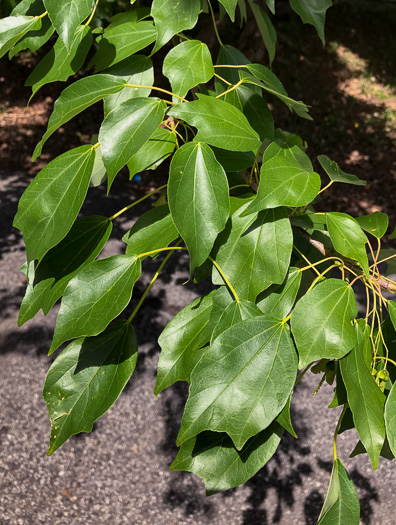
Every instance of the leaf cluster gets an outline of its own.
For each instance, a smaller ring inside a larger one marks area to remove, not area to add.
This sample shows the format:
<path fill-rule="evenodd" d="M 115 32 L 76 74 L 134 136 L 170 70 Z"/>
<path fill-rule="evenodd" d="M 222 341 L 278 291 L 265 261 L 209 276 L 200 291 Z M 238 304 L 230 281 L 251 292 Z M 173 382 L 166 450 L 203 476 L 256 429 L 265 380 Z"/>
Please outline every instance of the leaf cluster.
<path fill-rule="evenodd" d="M 181 380 L 191 385 L 176 445 L 181 447 L 170 469 L 192 471 L 204 480 L 208 495 L 235 487 L 250 479 L 274 454 L 285 431 L 295 435 L 290 417 L 293 391 L 307 370 L 321 375 L 320 384 L 334 385 L 334 398 L 329 408 L 344 406 L 334 433 L 334 464 L 327 496 L 318 523 L 359 523 L 359 505 L 355 489 L 337 454 L 337 433 L 355 427 L 360 440 L 352 454 L 367 453 L 375 470 L 381 455 L 393 459 L 396 452 L 396 304 L 383 293 L 396 291 L 382 264 L 381 240 L 388 229 L 388 216 L 378 212 L 357 218 L 336 211 L 316 212 L 316 203 L 334 182 L 364 186 L 365 182 L 343 170 L 325 155 L 318 156 L 321 174 L 315 172 L 301 137 L 276 127 L 269 105 L 275 96 L 299 117 L 310 120 L 308 105 L 291 97 L 269 66 L 253 64 L 235 47 L 223 44 L 216 23 L 216 13 L 245 24 L 249 11 L 257 23 L 271 65 L 276 52 L 275 1 L 266 0 L 266 8 L 251 0 L 153 0 L 148 8 L 137 2 L 113 16 L 103 8 L 101 0 L 64 0 L 22 0 L 0 24 L 0 56 L 38 49 L 49 41 L 54 44 L 25 81 L 34 95 L 48 83 L 67 80 L 83 67 L 85 75 L 69 85 L 55 102 L 47 130 L 32 155 L 37 159 L 51 134 L 97 102 L 103 105 L 103 120 L 98 131 L 98 141 L 67 151 L 48 164 L 35 178 L 21 198 L 14 224 L 23 234 L 28 259 L 23 268 L 28 284 L 18 320 L 22 325 L 42 309 L 45 315 L 61 299 L 50 354 L 68 341 L 48 372 L 43 391 L 51 422 L 50 455 L 74 434 L 91 431 L 93 423 L 115 402 L 135 369 L 139 345 L 132 325 L 136 314 L 168 259 L 180 250 L 189 253 L 191 280 L 212 280 L 214 290 L 190 303 L 171 320 L 159 337 L 160 350 L 155 395 Z M 106 184 L 109 192 L 118 173 L 129 168 L 131 178 L 141 171 L 157 169 L 167 158 L 171 160 L 166 184 L 149 193 L 163 192 L 153 208 L 142 214 L 124 238 L 125 253 L 97 259 L 112 232 L 112 222 L 144 199 L 132 202 L 111 217 L 78 217 L 90 185 Z M 324 18 L 332 0 L 290 0 L 291 8 L 324 39 Z M 168 253 L 130 317 L 123 318 L 146 258 Z M 201 18 L 212 23 L 220 48 L 218 55 L 189 33 Z M 359 282 L 367 289 L 366 313 L 359 316 L 353 284 Z M 163 47 L 166 53 L 159 72 L 154 70 L 153 55 Z M 153 83 L 161 72 L 170 90 Z"/>

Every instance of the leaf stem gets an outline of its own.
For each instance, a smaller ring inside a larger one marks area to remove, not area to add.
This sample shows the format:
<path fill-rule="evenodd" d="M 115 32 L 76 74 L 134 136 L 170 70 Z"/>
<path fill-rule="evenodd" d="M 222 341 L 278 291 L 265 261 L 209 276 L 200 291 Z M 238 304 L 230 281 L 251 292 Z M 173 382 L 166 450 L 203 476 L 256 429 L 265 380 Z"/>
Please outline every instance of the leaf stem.
<path fill-rule="evenodd" d="M 147 89 L 159 91 L 166 94 L 173 96 L 183 101 L 184 102 L 188 102 L 188 100 L 169 91 L 155 86 L 147 86 L 127 83 L 124 87 L 128 87 L 140 89 Z M 176 104 L 175 103 L 167 101 L 164 101 L 172 104 Z"/>
<path fill-rule="evenodd" d="M 395 257 L 396 257 L 396 253 L 392 255 L 375 263 L 369 266 L 371 267 L 368 268 L 371 268 L 384 262 Z"/>
<path fill-rule="evenodd" d="M 167 187 L 167 185 L 164 185 L 160 187 L 147 194 L 140 199 L 125 207 L 118 212 L 113 215 L 113 216 L 109 217 L 109 221 L 112 221 L 119 216 L 130 209 L 143 201 L 155 193 Z"/>
<path fill-rule="evenodd" d="M 247 65 L 230 65 L 224 64 L 226 65 L 214 65 L 215 68 L 247 68 Z"/>
<path fill-rule="evenodd" d="M 326 276 L 324 275 L 333 269 L 333 268 L 337 268 L 339 266 L 335 264 L 333 265 L 332 265 L 321 273 L 315 279 L 310 286 L 307 291 L 306 294 L 310 292 L 314 287 L 316 285 L 320 278 Z"/>
<path fill-rule="evenodd" d="M 96 149 L 100 146 L 100 142 L 98 142 L 92 146 L 94 148 L 92 149 Z"/>
<path fill-rule="evenodd" d="M 332 185 L 334 181 L 330 181 L 326 186 L 321 189 L 318 193 L 319 194 L 323 192 L 327 189 Z"/>
<path fill-rule="evenodd" d="M 89 18 L 85 24 L 85 26 L 89 26 L 95 14 L 99 1 L 100 0 L 96 0 L 93 10 Z"/>
<path fill-rule="evenodd" d="M 140 254 L 136 257 L 141 258 L 165 251 L 176 250 L 187 250 L 187 248 L 185 247 L 179 247 L 176 246 L 172 247 L 167 247 L 154 250 Z"/>
<path fill-rule="evenodd" d="M 219 75 L 215 73 L 214 72 L 214 76 L 220 79 L 221 81 L 230 86 L 234 85 L 233 84 L 229 82 L 225 79 Z"/>
<path fill-rule="evenodd" d="M 306 366 L 299 376 L 297 378 L 294 385 L 295 386 L 300 382 L 304 375 L 305 375 L 312 365 L 312 363 L 310 363 L 310 364 Z"/>
<path fill-rule="evenodd" d="M 48 11 L 46 11 L 40 15 L 35 18 L 40 19 L 41 19 L 48 15 Z"/>
<path fill-rule="evenodd" d="M 216 96 L 217 99 L 220 98 L 225 95 L 231 92 L 236 89 L 237 89 L 237 87 L 243 83 L 243 80 L 241 80 L 236 84 L 232 86 L 233 87 L 220 94 Z"/>
<path fill-rule="evenodd" d="M 221 40 L 220 36 L 218 32 L 217 26 L 213 9 L 212 5 L 210 0 L 207 0 L 208 5 L 210 10 L 214 28 L 216 36 L 217 39 L 220 46 L 223 47 L 223 44 Z"/>
<path fill-rule="evenodd" d="M 343 409 L 342 411 L 336 427 L 333 439 L 333 451 L 334 461 L 338 460 L 337 459 L 337 453 L 336 444 L 338 433 L 339 430 L 342 422 L 342 420 L 349 405 L 345 404 Z"/>
<path fill-rule="evenodd" d="M 383 357 L 379 356 L 377 356 L 373 359 L 378 360 L 385 360 L 391 363 L 395 366 L 396 366 L 396 362 L 388 357 L 382 356 Z"/>
<path fill-rule="evenodd" d="M 235 290 L 222 270 L 218 264 L 213 258 L 209 256 L 208 258 L 216 268 L 220 274 L 226 285 L 227 285 L 235 299 L 237 303 L 241 302 Z"/>
<path fill-rule="evenodd" d="M 293 249 L 308 263 L 317 274 L 319 276 L 320 276 L 320 272 L 317 269 L 300 250 L 294 245 L 293 244 Z"/>
<path fill-rule="evenodd" d="M 134 317 L 135 317 L 141 306 L 151 289 L 158 277 L 159 277 L 160 273 L 171 256 L 172 256 L 173 252 L 172 250 L 165 258 L 159 267 L 157 271 L 153 277 L 150 283 L 144 292 L 137 305 L 128 319 L 128 323 L 131 323 Z M 183 241 L 181 240 L 180 239 L 174 248 L 176 248 L 179 243 Z"/>

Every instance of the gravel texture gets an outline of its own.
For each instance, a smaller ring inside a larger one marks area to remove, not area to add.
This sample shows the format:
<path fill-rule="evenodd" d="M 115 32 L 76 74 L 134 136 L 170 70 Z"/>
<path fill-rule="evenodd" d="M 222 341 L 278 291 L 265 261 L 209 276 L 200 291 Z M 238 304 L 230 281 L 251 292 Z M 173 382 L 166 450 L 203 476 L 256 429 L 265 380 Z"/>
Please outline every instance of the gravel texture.
<path fill-rule="evenodd" d="M 170 473 L 168 468 L 177 451 L 175 441 L 187 392 L 185 385 L 178 383 L 155 398 L 153 392 L 159 349 L 156 341 L 162 329 L 175 313 L 208 288 L 204 285 L 182 285 L 188 277 L 188 261 L 184 254 L 174 255 L 172 268 L 162 276 L 136 318 L 135 326 L 140 344 L 138 366 L 129 384 L 116 403 L 95 425 L 92 433 L 73 437 L 51 457 L 46 456 L 50 426 L 41 391 L 46 373 L 53 359 L 46 356 L 50 344 L 56 311 L 51 312 L 46 318 L 40 315 L 22 327 L 17 327 L 18 307 L 24 292 L 23 275 L 17 270 L 25 260 L 20 234 L 10 227 L 18 198 L 28 181 L 22 173 L 0 173 L 0 194 L 3 219 L 0 224 L 0 308 L 1 312 L 0 357 L 0 525 L 33 525 L 37 524 L 68 525 L 130 524 L 143 525 L 219 525 L 314 524 L 324 500 L 332 464 L 332 436 L 335 424 L 334 413 L 326 408 L 332 397 L 332 389 L 325 385 L 315 397 L 311 396 L 319 377 L 308 374 L 296 389 L 293 399 L 292 417 L 299 440 L 285 436 L 276 455 L 258 474 L 242 487 L 207 498 L 201 480 L 190 473 L 178 472 Z M 383 459 L 377 471 L 373 473 L 366 456 L 349 460 L 348 455 L 357 441 L 355 431 L 348 431 L 339 437 L 339 454 L 356 485 L 362 508 L 362 525 L 395 524 L 393 512 L 396 486 L 393 464 Z M 133 198 L 133 188 L 116 180 L 113 193 L 119 197 L 106 198 L 103 189 L 90 191 L 84 213 L 112 214 Z M 131 226 L 134 217 L 129 216 L 118 223 L 104 254 L 120 253 L 122 249 L 121 234 Z M 159 263 L 155 261 L 145 265 L 143 278 L 136 288 L 136 298 L 141 294 Z"/>

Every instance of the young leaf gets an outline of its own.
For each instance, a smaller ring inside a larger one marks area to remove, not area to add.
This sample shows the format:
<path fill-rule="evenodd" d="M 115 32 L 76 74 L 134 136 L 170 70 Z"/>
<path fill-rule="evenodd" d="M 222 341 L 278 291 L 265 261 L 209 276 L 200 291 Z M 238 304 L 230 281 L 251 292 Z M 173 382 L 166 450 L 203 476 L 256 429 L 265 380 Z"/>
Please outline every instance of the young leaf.
<path fill-rule="evenodd" d="M 223 5 L 233 23 L 235 20 L 235 13 L 238 0 L 219 0 L 219 2 Z"/>
<path fill-rule="evenodd" d="M 322 167 L 325 171 L 329 177 L 331 181 L 361 186 L 366 185 L 366 181 L 361 180 L 356 176 L 345 172 L 341 170 L 339 166 L 335 161 L 331 161 L 327 156 L 323 155 L 319 155 L 317 158 Z"/>
<path fill-rule="evenodd" d="M 98 216 L 91 216 L 79 219 L 75 222 L 69 232 L 60 243 L 49 251 L 38 265 L 31 263 L 28 274 L 28 284 L 25 296 L 22 302 L 18 322 L 19 326 L 36 315 L 41 307 L 46 316 L 54 304 L 62 295 L 68 283 L 82 267 L 92 261 L 98 256 L 108 239 L 112 229 L 112 224 L 107 218 Z"/>
<path fill-rule="evenodd" d="M 250 301 L 242 300 L 240 301 L 234 301 L 226 307 L 213 331 L 211 338 L 211 344 L 224 331 L 234 325 L 246 319 L 253 317 L 261 316 L 262 314 L 261 310 L 253 303 Z"/>
<path fill-rule="evenodd" d="M 220 235 L 215 244 L 214 255 L 216 261 L 232 284 L 240 298 L 254 301 L 259 293 L 274 283 L 279 284 L 283 282 L 289 266 L 293 241 L 292 229 L 286 211 L 282 208 L 268 210 L 244 218 L 243 213 L 249 202 L 235 212 L 229 220 L 224 231 Z M 214 267 L 212 277 L 214 284 L 221 284 L 221 279 Z M 272 247 L 269 252 L 268 246 Z"/>
<path fill-rule="evenodd" d="M 326 213 L 327 224 L 330 237 L 336 250 L 346 257 L 357 260 L 368 277 L 369 274 L 368 259 L 365 247 L 365 244 L 369 241 L 363 232 L 358 222 L 350 216 L 344 213 L 334 212 Z"/>
<path fill-rule="evenodd" d="M 83 268 L 69 283 L 65 291 L 57 318 L 53 340 L 49 354 L 56 350 L 63 342 L 74 338 L 97 335 L 103 331 L 113 319 L 123 311 L 131 299 L 133 286 L 141 274 L 141 261 L 134 256 L 122 255 L 116 255 L 92 262 Z"/>
<path fill-rule="evenodd" d="M 395 388 L 396 383 L 394 383 L 386 401 L 385 410 L 385 418 L 386 432 L 389 443 L 389 446 L 394 456 L 396 456 L 396 386 Z"/>
<path fill-rule="evenodd" d="M 302 274 L 298 268 L 290 267 L 285 282 L 280 285 L 273 285 L 259 295 L 257 299 L 257 306 L 265 316 L 271 316 L 277 319 L 282 320 L 288 315 L 292 308 L 300 286 Z"/>
<path fill-rule="evenodd" d="M 208 145 L 195 142 L 191 142 L 182 146 L 175 154 L 171 163 L 168 187 L 168 199 L 172 218 L 190 253 L 190 266 L 191 272 L 208 258 L 218 234 L 223 230 L 229 215 L 230 208 L 228 183 L 226 175 L 222 167 L 217 161 L 214 154 Z"/>
<path fill-rule="evenodd" d="M 49 18 L 45 17 L 44 19 L 41 19 L 42 24 L 40 29 L 34 29 L 29 31 L 10 49 L 9 54 L 10 59 L 14 57 L 18 53 L 24 50 L 28 49 L 32 52 L 34 52 L 41 48 L 51 37 L 55 30 Z M 44 11 L 41 7 L 41 13 L 37 13 L 40 14 Z"/>
<path fill-rule="evenodd" d="M 154 71 L 151 59 L 143 55 L 133 55 L 105 70 L 103 74 L 114 76 L 128 84 L 146 86 L 152 86 L 154 82 Z M 144 97 L 148 97 L 152 89 L 132 87 L 124 87 L 122 90 L 112 95 L 107 96 L 104 100 L 105 117 L 111 111 L 130 98 Z"/>
<path fill-rule="evenodd" d="M 177 381 L 189 381 L 192 370 L 201 357 L 204 351 L 202 347 L 209 341 L 212 333 L 225 307 L 233 301 L 225 286 L 195 300 L 178 313 L 167 325 L 158 340 L 161 350 L 158 366 L 157 378 L 154 393 L 156 395 Z"/>
<path fill-rule="evenodd" d="M 353 483 L 344 467 L 339 459 L 336 459 L 333 465 L 329 486 L 325 501 L 318 520 L 318 525 L 333 525 L 338 524 L 359 525 L 360 511 L 360 506 L 358 497 Z"/>
<path fill-rule="evenodd" d="M 66 81 L 69 77 L 77 72 L 82 66 L 84 62 L 92 43 L 92 34 L 89 27 L 79 26 L 75 32 L 72 44 L 70 51 L 68 51 L 62 39 L 58 38 L 53 48 L 48 52 L 31 73 L 26 81 L 25 86 L 32 86 L 32 97 L 45 84 L 57 81 Z"/>
<path fill-rule="evenodd" d="M 48 12 L 48 15 L 58 34 L 63 41 L 67 50 L 71 50 L 75 33 L 78 27 L 90 14 L 92 10 L 92 0 L 62 0 L 61 4 L 58 0 L 43 0 L 45 8 Z"/>
<path fill-rule="evenodd" d="M 357 340 L 356 332 L 350 321 L 358 314 L 357 305 L 353 290 L 346 282 L 336 279 L 327 279 L 318 284 L 298 301 L 291 316 L 291 327 L 299 354 L 299 368 L 302 369 L 312 362 L 324 358 L 330 359 L 332 358 L 339 359 L 352 349 Z"/>
<path fill-rule="evenodd" d="M 151 10 L 151 16 L 153 17 L 157 33 L 156 42 L 152 53 L 157 51 L 171 39 L 175 34 L 185 30 L 191 29 L 196 25 L 201 8 L 201 0 L 153 0 Z"/>
<path fill-rule="evenodd" d="M 156 39 L 156 30 L 152 23 L 144 20 L 139 22 L 127 20 L 122 23 L 111 25 L 105 30 L 99 44 L 99 48 L 89 64 L 90 66 L 96 64 L 95 72 L 98 72 L 122 61 L 151 44 Z"/>
<path fill-rule="evenodd" d="M 252 10 L 261 35 L 265 46 L 268 52 L 270 65 L 271 65 L 275 57 L 275 50 L 277 35 L 275 30 L 270 19 L 263 9 L 259 5 L 255 4 L 252 0 L 249 0 L 249 4 Z"/>
<path fill-rule="evenodd" d="M 310 120 L 313 120 L 308 113 L 309 109 L 302 101 L 296 101 L 290 98 L 287 93 L 282 84 L 275 74 L 270 70 L 264 66 L 259 64 L 248 64 L 246 67 L 251 74 L 246 73 L 246 70 L 239 70 L 239 78 L 245 82 L 250 83 L 259 87 L 274 95 L 282 101 L 288 107 L 290 111 L 294 111 L 300 117 Z"/>
<path fill-rule="evenodd" d="M 33 30 L 34 31 L 40 30 L 42 22 L 40 18 L 29 16 L 9 16 L 11 17 L 4 18 L 0 20 L 0 58 L 4 56 L 12 47 L 16 43 L 29 31 Z"/>
<path fill-rule="evenodd" d="M 169 115 L 182 120 L 198 128 L 198 133 L 195 138 L 196 141 L 201 141 L 217 147 L 234 151 L 257 151 L 261 144 L 258 134 L 252 128 L 244 114 L 230 104 L 220 99 L 214 98 L 206 95 L 198 94 L 198 100 L 191 102 L 180 104 L 169 111 Z"/>
<path fill-rule="evenodd" d="M 353 417 L 353 421 L 360 439 L 365 447 L 370 457 L 373 469 L 377 470 L 380 453 L 384 443 L 385 437 L 384 407 L 385 401 L 385 397 L 376 383 L 362 355 L 362 351 L 365 344 L 365 334 L 359 325 L 356 325 L 357 339 L 357 343 L 350 353 L 343 357 L 339 362 L 342 378 L 346 388 L 348 401 Z"/>
<path fill-rule="evenodd" d="M 22 231 L 26 248 L 28 262 L 36 259 L 40 260 L 51 248 L 55 246 L 64 238 L 71 228 L 84 201 L 88 189 L 94 161 L 95 152 L 92 146 L 86 145 L 69 151 L 50 162 L 34 179 L 25 191 L 19 202 L 18 211 L 14 220 L 14 227 Z"/>
<path fill-rule="evenodd" d="M 298 437 L 294 429 L 292 424 L 290 412 L 290 409 L 291 395 L 288 399 L 286 404 L 278 416 L 275 421 L 280 424 L 283 428 L 289 432 L 289 434 L 296 438 Z"/>
<path fill-rule="evenodd" d="M 51 423 L 51 433 L 48 456 L 56 450 L 72 435 L 82 432 L 90 432 L 94 422 L 106 412 L 115 402 L 130 378 L 135 368 L 137 359 L 137 342 L 135 333 L 131 325 L 121 320 L 111 328 L 97 336 L 79 339 L 73 342 L 56 358 L 49 371 L 46 378 L 43 391 L 43 396 L 47 406 Z"/>
<path fill-rule="evenodd" d="M 126 254 L 131 255 L 138 255 L 161 248 L 166 247 L 179 236 L 179 234 L 174 224 L 167 205 L 162 205 L 151 209 L 139 217 L 133 227 L 124 235 L 123 240 L 127 245 Z"/>
<path fill-rule="evenodd" d="M 325 17 L 327 9 L 332 6 L 332 0 L 290 0 L 290 4 L 292 8 L 301 18 L 303 22 L 314 26 L 323 44 L 325 44 L 324 27 Z"/>
<path fill-rule="evenodd" d="M 176 146 L 176 135 L 167 129 L 158 128 L 151 137 L 130 159 L 127 164 L 130 174 L 130 180 L 136 174 L 146 170 L 154 170 L 172 154 Z"/>
<path fill-rule="evenodd" d="M 172 49 L 166 56 L 163 63 L 163 73 L 170 81 L 174 93 L 184 98 L 188 91 L 199 84 L 208 82 L 214 76 L 214 69 L 210 52 L 207 45 L 197 40 L 189 40 L 183 42 Z"/>
<path fill-rule="evenodd" d="M 383 213 L 379 212 L 374 212 L 365 216 L 361 216 L 356 219 L 362 229 L 366 231 L 378 239 L 382 238 L 385 234 L 389 224 L 389 220 L 387 215 Z"/>
<path fill-rule="evenodd" d="M 174 461 L 170 467 L 170 471 L 180 470 L 192 472 L 204 480 L 207 496 L 236 487 L 247 481 L 263 467 L 274 454 L 280 442 L 283 430 L 276 422 L 269 427 L 250 439 L 241 450 L 237 450 L 229 436 L 224 433 L 205 431 L 189 440 L 182 445 Z"/>
<path fill-rule="evenodd" d="M 218 432 L 227 432 L 239 451 L 249 438 L 268 427 L 285 405 L 294 385 L 297 369 L 297 359 L 295 349 L 289 332 L 283 324 L 261 316 L 248 319 L 230 327 L 217 338 L 195 367 L 191 375 L 191 384 L 189 397 L 187 401 L 177 442 L 178 446 L 202 431 L 211 430 Z"/>
<path fill-rule="evenodd" d="M 107 178 L 107 172 L 103 162 L 102 156 L 101 149 L 100 145 L 95 148 L 95 158 L 91 176 L 90 183 L 94 188 L 102 184 Z"/>
<path fill-rule="evenodd" d="M 54 109 L 50 117 L 47 130 L 41 140 L 37 145 L 33 154 L 33 161 L 41 154 L 43 146 L 48 139 L 58 128 L 89 107 L 109 95 L 117 92 L 123 89 L 125 82 L 121 79 L 107 75 L 95 75 L 90 77 L 82 78 L 69 86 L 64 90 L 54 104 Z"/>
<path fill-rule="evenodd" d="M 306 171 L 300 164 L 285 157 L 278 155 L 271 158 L 262 165 L 260 181 L 257 196 L 244 213 L 246 215 L 270 208 L 275 208 L 281 206 L 288 206 L 292 207 L 305 206 L 312 202 L 317 195 L 320 189 L 321 180 L 319 175 L 312 171 Z"/>
<path fill-rule="evenodd" d="M 109 189 L 118 172 L 131 158 L 150 138 L 162 122 L 166 108 L 165 102 L 156 98 L 134 98 L 124 102 L 110 113 L 106 117 L 101 126 L 99 134 L 99 139 L 101 146 L 103 161 L 108 173 Z"/>

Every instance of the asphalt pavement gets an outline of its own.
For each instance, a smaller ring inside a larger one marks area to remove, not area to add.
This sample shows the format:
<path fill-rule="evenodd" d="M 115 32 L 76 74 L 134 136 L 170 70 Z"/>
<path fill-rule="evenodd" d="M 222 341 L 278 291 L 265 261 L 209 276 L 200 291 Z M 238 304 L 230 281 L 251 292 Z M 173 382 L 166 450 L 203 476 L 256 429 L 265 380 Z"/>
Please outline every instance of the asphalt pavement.
<path fill-rule="evenodd" d="M 94 425 L 93 433 L 74 436 L 50 457 L 46 456 L 50 426 L 45 404 L 41 396 L 45 375 L 54 357 L 47 357 L 56 316 L 56 308 L 46 317 L 40 314 L 21 328 L 17 327 L 18 308 L 25 289 L 24 277 L 18 270 L 25 260 L 20 234 L 11 227 L 18 199 L 28 182 L 24 173 L 0 173 L 1 222 L 0 227 L 0 525 L 108 525 L 220 525 L 315 524 L 326 494 L 332 463 L 332 437 L 336 420 L 335 411 L 326 408 L 332 397 L 332 387 L 324 386 L 317 395 L 311 396 L 319 377 L 308 374 L 299 384 L 293 397 L 292 418 L 299 440 L 286 434 L 277 453 L 264 468 L 245 485 L 222 494 L 206 497 L 202 480 L 190 473 L 169 471 L 169 466 L 177 452 L 175 441 L 187 392 L 186 384 L 178 383 L 154 398 L 155 373 L 159 352 L 157 338 L 168 321 L 183 307 L 208 289 L 208 285 L 183 284 L 188 277 L 188 260 L 185 254 L 177 254 L 172 258 L 167 271 L 159 279 L 135 320 L 139 346 L 138 365 L 127 387 L 113 407 Z M 383 458 L 376 473 L 372 471 L 367 457 L 347 458 L 357 441 L 356 431 L 347 431 L 339 437 L 339 455 L 356 485 L 362 508 L 361 523 L 365 525 L 390 525 L 396 522 L 394 515 L 396 481 L 394 464 Z M 104 189 L 91 189 L 83 213 L 110 215 L 140 195 L 136 184 L 119 179 L 113 186 L 112 197 L 106 198 Z M 131 227 L 135 218 L 131 214 L 120 219 L 104 252 L 105 256 L 122 252 L 121 235 Z M 145 264 L 143 278 L 134 290 L 138 300 L 159 264 L 159 259 Z"/>

